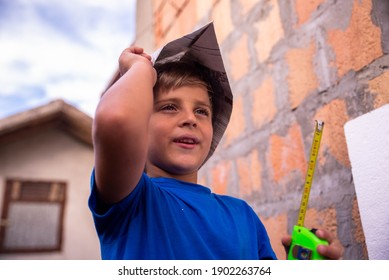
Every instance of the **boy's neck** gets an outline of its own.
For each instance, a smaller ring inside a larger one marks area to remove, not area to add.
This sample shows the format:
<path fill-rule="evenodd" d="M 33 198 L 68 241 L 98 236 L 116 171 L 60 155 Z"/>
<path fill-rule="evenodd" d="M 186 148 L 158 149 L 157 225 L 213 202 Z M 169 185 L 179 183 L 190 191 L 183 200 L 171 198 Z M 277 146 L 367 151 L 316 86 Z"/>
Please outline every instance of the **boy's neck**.
<path fill-rule="evenodd" d="M 147 175 L 152 178 L 158 178 L 162 177 L 167 178 L 172 178 L 178 180 L 187 182 L 197 184 L 197 172 L 198 171 L 187 174 L 174 174 L 166 171 L 155 166 L 147 166 Z"/>

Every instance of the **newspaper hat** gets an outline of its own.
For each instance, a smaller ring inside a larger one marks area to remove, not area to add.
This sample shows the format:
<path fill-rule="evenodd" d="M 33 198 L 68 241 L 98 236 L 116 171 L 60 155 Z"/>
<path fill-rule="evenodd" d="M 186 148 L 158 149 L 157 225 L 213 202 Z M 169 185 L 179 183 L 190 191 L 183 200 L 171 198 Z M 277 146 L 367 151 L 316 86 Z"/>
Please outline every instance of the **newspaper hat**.
<path fill-rule="evenodd" d="M 209 153 L 205 161 L 213 154 L 225 131 L 229 122 L 232 110 L 232 104 L 233 98 L 232 93 L 222 58 L 216 36 L 213 23 L 212 22 L 199 29 L 183 37 L 170 42 L 160 49 L 152 54 L 152 61 L 155 68 L 166 63 L 184 61 L 188 61 L 200 64 L 207 73 L 208 77 L 208 81 L 212 90 L 212 95 L 213 117 L 212 121 L 213 129 L 213 137 Z"/>

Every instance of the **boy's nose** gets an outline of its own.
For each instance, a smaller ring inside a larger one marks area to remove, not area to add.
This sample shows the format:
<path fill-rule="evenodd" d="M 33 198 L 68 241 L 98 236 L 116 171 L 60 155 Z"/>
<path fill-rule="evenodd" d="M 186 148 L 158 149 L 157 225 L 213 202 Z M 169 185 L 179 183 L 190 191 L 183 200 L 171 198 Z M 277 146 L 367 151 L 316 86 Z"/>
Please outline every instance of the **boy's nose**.
<path fill-rule="evenodd" d="M 195 114 L 192 112 L 185 112 L 181 121 L 181 126 L 185 126 L 196 127 L 197 125 L 197 120 Z"/>

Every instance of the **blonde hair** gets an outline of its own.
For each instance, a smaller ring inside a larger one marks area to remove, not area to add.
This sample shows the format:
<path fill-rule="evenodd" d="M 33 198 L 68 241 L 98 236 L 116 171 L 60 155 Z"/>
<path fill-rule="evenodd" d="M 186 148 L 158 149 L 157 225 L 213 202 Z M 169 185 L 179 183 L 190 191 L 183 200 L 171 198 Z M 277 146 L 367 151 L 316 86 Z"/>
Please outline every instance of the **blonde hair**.
<path fill-rule="evenodd" d="M 157 81 L 154 87 L 154 95 L 158 93 L 165 92 L 179 88 L 184 86 L 195 87 L 202 87 L 206 89 L 208 93 L 211 105 L 212 105 L 212 90 L 204 72 L 205 69 L 199 65 L 193 63 L 181 62 L 171 62 L 156 67 L 157 73 Z"/>

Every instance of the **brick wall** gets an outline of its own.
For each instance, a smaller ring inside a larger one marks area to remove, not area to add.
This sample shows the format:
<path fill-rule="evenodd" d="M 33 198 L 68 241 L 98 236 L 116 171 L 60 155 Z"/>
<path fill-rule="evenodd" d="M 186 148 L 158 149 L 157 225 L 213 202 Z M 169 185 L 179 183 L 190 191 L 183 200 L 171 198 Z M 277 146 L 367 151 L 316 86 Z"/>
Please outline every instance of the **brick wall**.
<path fill-rule="evenodd" d="M 306 227 L 323 227 L 333 232 L 345 248 L 344 259 L 368 259 L 343 128 L 347 121 L 381 106 L 389 102 L 389 2 L 385 0 L 224 0 L 205 1 L 173 0 L 151 0 L 154 22 L 150 24 L 156 49 L 171 40 L 188 33 L 200 26 L 213 20 L 234 95 L 234 107 L 231 121 L 225 135 L 216 152 L 200 172 L 200 182 L 209 186 L 217 193 L 224 193 L 243 198 L 255 209 L 267 228 L 274 248 L 279 258 L 286 258 L 279 238 L 291 230 L 296 221 L 313 133 L 315 119 L 323 119 L 325 126 L 305 223 Z"/>

